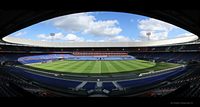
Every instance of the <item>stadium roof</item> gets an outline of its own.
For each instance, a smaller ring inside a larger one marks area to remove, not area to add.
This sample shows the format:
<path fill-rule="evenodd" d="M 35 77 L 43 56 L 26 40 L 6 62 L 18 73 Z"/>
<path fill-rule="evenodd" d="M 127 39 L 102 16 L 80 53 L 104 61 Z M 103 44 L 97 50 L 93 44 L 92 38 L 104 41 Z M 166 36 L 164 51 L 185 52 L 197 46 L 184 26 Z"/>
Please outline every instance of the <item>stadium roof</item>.
<path fill-rule="evenodd" d="M 199 38 L 195 35 L 191 36 L 187 36 L 173 39 L 161 40 L 156 41 L 138 42 L 66 42 L 52 42 L 32 40 L 19 38 L 14 37 L 10 37 L 8 36 L 3 38 L 3 40 L 12 43 L 21 44 L 29 46 L 47 47 L 143 47 L 160 46 L 173 45 L 183 43 L 187 43 L 198 39 Z"/>

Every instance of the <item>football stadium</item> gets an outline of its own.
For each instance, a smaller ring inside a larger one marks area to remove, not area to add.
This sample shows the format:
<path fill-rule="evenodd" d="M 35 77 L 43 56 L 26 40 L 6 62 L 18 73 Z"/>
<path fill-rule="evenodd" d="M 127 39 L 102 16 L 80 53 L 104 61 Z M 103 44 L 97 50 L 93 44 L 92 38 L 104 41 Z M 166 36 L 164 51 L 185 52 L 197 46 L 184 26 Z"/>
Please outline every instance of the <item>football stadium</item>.
<path fill-rule="evenodd" d="M 199 69 L 200 53 L 200 43 L 198 35 L 200 32 L 200 27 L 184 26 L 195 24 L 189 20 L 183 19 L 180 12 L 179 16 L 175 15 L 176 11 L 171 12 L 165 11 L 156 11 L 148 12 L 141 11 L 141 17 L 138 11 L 126 11 L 127 13 L 103 11 L 95 12 L 71 12 L 61 10 L 34 12 L 16 10 L 15 14 L 11 11 L 0 11 L 4 15 L 0 16 L 1 20 L 0 26 L 0 30 L 5 32 L 1 33 L 0 50 L 0 97 L 90 97 L 125 97 L 182 98 L 200 98 L 200 74 Z M 131 15 L 135 15 L 135 19 L 126 17 L 120 16 L 126 14 Z M 126 36 L 132 30 L 138 34 L 130 33 L 130 35 L 139 35 L 132 37 Z M 160 14 L 160 18 L 163 22 L 157 20 L 157 14 Z M 11 18 L 4 19 L 9 13 Z M 128 22 L 137 25 L 130 25 L 126 26 Z M 127 22 L 122 22 L 126 19 L 131 21 Z M 166 14 L 171 17 L 164 18 Z M 64 33 L 57 33 L 64 30 Z M 177 29 L 180 31 L 172 32 Z M 30 14 L 22 16 L 25 13 Z M 165 14 L 163 18 L 161 13 Z M 181 32 L 180 35 L 176 32 Z M 176 35 L 173 37 L 169 35 Z M 178 20 L 173 20 L 177 18 Z M 131 28 L 129 32 L 129 27 Z"/>

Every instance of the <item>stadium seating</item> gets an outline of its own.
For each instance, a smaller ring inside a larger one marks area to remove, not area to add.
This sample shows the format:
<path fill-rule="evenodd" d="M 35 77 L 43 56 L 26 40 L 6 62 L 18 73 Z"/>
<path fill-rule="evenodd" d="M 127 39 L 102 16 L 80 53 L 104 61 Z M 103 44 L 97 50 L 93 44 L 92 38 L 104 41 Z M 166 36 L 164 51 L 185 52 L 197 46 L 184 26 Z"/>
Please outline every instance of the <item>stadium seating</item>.
<path fill-rule="evenodd" d="M 0 97 L 24 97 L 28 96 L 28 97 L 45 96 L 57 96 L 53 94 L 49 94 L 51 93 L 38 87 L 32 84 L 31 84 L 27 81 L 23 80 L 20 78 L 16 76 L 15 77 L 13 73 L 12 75 L 6 72 L 8 71 L 4 68 L 0 67 Z"/>
<path fill-rule="evenodd" d="M 175 76 L 179 75 L 181 73 L 185 72 L 186 70 L 182 68 L 178 69 L 174 70 L 176 71 L 172 71 L 162 74 L 161 76 L 161 74 L 153 76 L 143 78 L 132 80 L 123 81 L 119 81 L 118 84 L 124 88 L 130 88 L 143 86 L 151 84 L 156 84 L 154 83 L 159 82 L 165 80 L 166 80 Z"/>
<path fill-rule="evenodd" d="M 86 82 L 88 83 L 84 85 L 83 88 L 84 89 L 89 90 L 87 91 L 91 90 L 94 90 L 96 87 L 96 82 Z"/>
<path fill-rule="evenodd" d="M 185 73 L 188 75 L 182 75 L 184 76 L 177 78 L 179 79 L 168 81 L 168 83 L 166 85 L 159 87 L 147 92 L 147 93 L 151 93 L 154 97 L 169 97 L 167 98 L 172 97 L 182 98 L 184 97 L 188 98 L 193 97 L 199 97 L 200 95 L 200 76 L 199 67 L 194 67 L 189 73 Z"/>
<path fill-rule="evenodd" d="M 14 73 L 15 73 L 22 76 L 27 78 L 28 79 L 33 80 L 40 83 L 54 87 L 62 88 L 66 88 L 66 89 L 70 88 L 74 88 L 75 90 L 76 86 L 77 86 L 82 82 L 78 81 L 73 81 L 61 79 L 59 79 L 55 77 L 45 76 L 38 74 L 27 72 L 26 70 L 19 68 L 12 67 L 10 68 L 7 67 L 7 71 Z"/>
<path fill-rule="evenodd" d="M 120 51 L 78 51 L 71 53 L 76 56 L 127 56 L 128 54 L 128 52 Z"/>
<path fill-rule="evenodd" d="M 70 60 L 131 60 L 136 59 L 132 56 L 75 56 L 68 54 L 51 54 L 49 55 L 41 55 L 29 56 L 21 57 L 17 60 L 20 62 L 24 64 L 38 63 L 43 62 L 48 62 L 46 61 L 61 59 L 59 58 Z"/>
<path fill-rule="evenodd" d="M 168 62 L 173 62 L 177 63 L 181 61 L 182 62 L 195 61 L 199 61 L 200 59 L 200 54 L 196 52 L 188 53 L 190 52 L 186 53 L 180 52 L 176 53 L 166 52 L 168 53 L 158 52 L 154 53 L 150 52 L 146 52 L 142 53 L 132 53 L 130 54 L 139 59 L 141 59 L 154 60 Z"/>
<path fill-rule="evenodd" d="M 111 82 L 103 82 L 103 89 L 108 89 L 106 90 L 113 91 L 111 90 L 116 89 L 115 85 Z"/>

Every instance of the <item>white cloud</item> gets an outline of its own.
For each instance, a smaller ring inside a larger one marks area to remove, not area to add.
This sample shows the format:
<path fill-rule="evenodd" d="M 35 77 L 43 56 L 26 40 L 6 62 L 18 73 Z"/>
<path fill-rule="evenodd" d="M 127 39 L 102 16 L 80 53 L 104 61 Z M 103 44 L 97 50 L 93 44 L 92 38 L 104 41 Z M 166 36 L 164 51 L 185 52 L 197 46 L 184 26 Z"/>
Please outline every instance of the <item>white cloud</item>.
<path fill-rule="evenodd" d="M 121 28 L 115 26 L 119 23 L 118 22 L 117 20 L 108 20 L 106 21 L 97 21 L 92 23 L 89 27 L 89 28 L 84 30 L 84 33 L 86 33 L 98 36 L 114 36 L 119 34 L 122 30 Z"/>
<path fill-rule="evenodd" d="M 64 37 L 65 36 L 61 33 L 55 33 L 55 35 L 50 37 L 53 38 L 55 40 L 62 40 Z"/>
<path fill-rule="evenodd" d="M 80 42 L 84 41 L 84 39 L 77 36 L 73 34 L 67 34 L 64 39 L 68 41 L 76 41 Z"/>
<path fill-rule="evenodd" d="M 46 42 L 48 40 L 43 39 L 40 41 L 45 41 Z"/>
<path fill-rule="evenodd" d="M 64 35 L 61 33 L 55 33 L 55 35 L 53 36 L 48 35 L 44 34 L 40 34 L 35 37 L 39 37 L 37 38 L 41 39 L 41 41 L 54 41 L 55 43 L 55 40 L 58 40 L 70 42 L 129 42 L 133 41 L 138 42 L 141 40 L 135 40 L 131 39 L 128 37 L 119 35 L 117 36 L 110 36 L 103 38 L 105 37 L 101 37 L 102 39 L 97 40 L 89 39 L 85 39 L 74 34 L 70 34 Z"/>
<path fill-rule="evenodd" d="M 84 41 L 84 39 L 77 36 L 73 34 L 67 34 L 66 36 L 61 33 L 55 33 L 55 35 L 53 36 L 48 35 L 44 34 L 40 34 L 35 37 L 37 37 L 41 39 L 43 40 L 41 41 L 50 41 L 53 40 L 51 41 L 57 40 L 70 41 L 74 41 L 79 42 Z"/>
<path fill-rule="evenodd" d="M 141 30 L 140 33 L 141 38 L 145 40 L 146 39 L 148 39 L 148 37 L 147 33 L 149 32 L 151 33 L 149 39 L 152 40 L 157 40 L 166 39 L 168 38 L 168 34 L 172 29 L 177 28 L 177 27 L 171 24 L 158 20 L 151 18 L 147 18 L 149 19 L 140 20 L 138 24 L 138 28 Z"/>
<path fill-rule="evenodd" d="M 37 37 L 44 40 L 48 40 L 52 39 L 52 37 L 48 35 L 42 34 L 37 35 L 35 36 Z"/>
<path fill-rule="evenodd" d="M 164 31 L 160 32 L 153 31 L 152 30 L 150 35 L 148 38 L 147 33 L 150 31 L 140 31 L 140 37 L 144 40 L 149 40 L 147 39 L 154 40 L 160 40 L 167 39 L 168 35 L 168 32 Z"/>
<path fill-rule="evenodd" d="M 77 13 L 79 14 L 75 14 L 63 16 L 52 20 L 53 21 L 53 25 L 57 27 L 58 28 L 62 29 L 69 32 L 79 32 L 89 34 L 96 36 L 114 36 L 119 34 L 122 30 L 121 28 L 117 26 L 119 24 L 117 20 L 107 20 L 103 21 L 101 20 L 97 21 L 95 17 L 86 13 Z"/>
<path fill-rule="evenodd" d="M 55 33 L 55 35 L 54 36 L 43 34 L 36 35 L 38 36 L 36 37 L 46 40 L 63 40 L 64 36 L 62 33 Z"/>
<path fill-rule="evenodd" d="M 60 17 L 53 19 L 53 24 L 57 27 L 67 31 L 74 32 L 78 31 L 82 31 L 88 28 L 91 23 L 95 20 L 96 20 L 95 17 L 90 15 L 90 17 L 88 14 L 84 13 L 79 13 L 77 14 L 73 14 Z"/>
<path fill-rule="evenodd" d="M 132 41 L 131 40 L 131 39 L 127 37 L 123 36 L 114 36 L 116 37 L 112 37 L 107 40 L 111 41 L 124 42 Z"/>
<path fill-rule="evenodd" d="M 96 40 L 94 40 L 90 39 L 84 41 L 88 42 L 128 42 L 132 41 L 129 37 L 121 36 L 113 36 L 111 37 L 107 37 L 102 39 Z"/>
<path fill-rule="evenodd" d="M 127 39 L 129 39 L 128 42 L 144 42 L 140 39 L 130 38 Z"/>

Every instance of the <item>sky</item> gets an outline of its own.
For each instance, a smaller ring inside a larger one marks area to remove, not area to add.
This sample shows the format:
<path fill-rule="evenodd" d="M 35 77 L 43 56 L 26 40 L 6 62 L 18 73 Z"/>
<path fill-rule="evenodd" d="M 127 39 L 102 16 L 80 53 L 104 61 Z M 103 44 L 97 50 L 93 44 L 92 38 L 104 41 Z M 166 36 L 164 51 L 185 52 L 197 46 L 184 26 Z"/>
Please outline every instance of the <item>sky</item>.
<path fill-rule="evenodd" d="M 192 33 L 171 24 L 152 18 L 144 16 L 133 14 L 128 13 L 112 12 L 87 12 L 83 13 L 79 13 L 62 16 L 58 17 L 38 23 L 8 35 L 9 36 L 34 40 L 46 41 L 53 42 L 135 42 L 154 41 L 174 38 L 187 36 L 191 36 Z"/>

